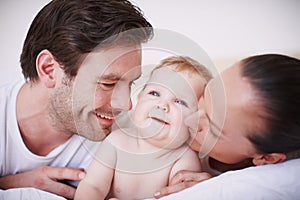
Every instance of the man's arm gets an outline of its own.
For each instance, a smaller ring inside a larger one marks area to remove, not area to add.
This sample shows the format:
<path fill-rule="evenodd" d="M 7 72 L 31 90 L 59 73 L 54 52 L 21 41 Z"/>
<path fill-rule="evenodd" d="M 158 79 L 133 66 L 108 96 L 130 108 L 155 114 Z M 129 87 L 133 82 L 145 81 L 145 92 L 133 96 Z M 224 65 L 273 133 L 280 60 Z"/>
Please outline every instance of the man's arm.
<path fill-rule="evenodd" d="M 76 181 L 83 179 L 85 175 L 84 171 L 81 169 L 68 168 L 60 167 L 54 167 L 44 166 L 31 171 L 21 173 L 12 175 L 5 176 L 0 178 L 0 188 L 3 189 L 18 188 L 31 187 L 36 188 L 62 196 L 69 199 L 73 199 L 75 192 L 75 188 L 62 182 L 67 180 Z"/>

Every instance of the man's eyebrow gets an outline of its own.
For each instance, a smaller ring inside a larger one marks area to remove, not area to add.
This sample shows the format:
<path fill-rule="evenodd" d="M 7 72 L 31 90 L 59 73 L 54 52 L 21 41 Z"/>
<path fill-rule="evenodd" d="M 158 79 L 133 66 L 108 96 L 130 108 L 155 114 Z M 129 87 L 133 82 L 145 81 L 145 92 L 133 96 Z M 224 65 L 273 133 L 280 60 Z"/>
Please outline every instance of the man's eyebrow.
<path fill-rule="evenodd" d="M 127 79 L 123 76 L 119 76 L 118 74 L 113 73 L 111 74 L 103 75 L 98 78 L 101 80 L 107 80 L 118 81 L 122 81 Z M 142 76 L 140 75 L 133 80 L 134 81 L 140 78 Z"/>
<path fill-rule="evenodd" d="M 99 79 L 106 80 L 122 80 L 122 76 L 121 78 L 118 74 L 109 74 L 105 75 L 99 76 Z"/>

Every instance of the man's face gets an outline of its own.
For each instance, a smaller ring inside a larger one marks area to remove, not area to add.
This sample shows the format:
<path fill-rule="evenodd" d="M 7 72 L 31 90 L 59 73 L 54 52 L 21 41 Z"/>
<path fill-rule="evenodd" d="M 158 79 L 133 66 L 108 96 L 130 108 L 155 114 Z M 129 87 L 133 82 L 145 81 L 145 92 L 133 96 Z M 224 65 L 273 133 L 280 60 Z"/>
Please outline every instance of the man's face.
<path fill-rule="evenodd" d="M 77 133 L 91 140 L 102 140 L 110 133 L 112 124 L 116 115 L 123 111 L 130 110 L 132 106 L 130 96 L 131 85 L 133 81 L 139 78 L 141 74 L 141 50 L 136 46 L 117 46 L 112 48 L 104 49 L 95 52 L 89 53 L 82 63 L 74 80 L 68 82 L 66 77 L 63 78 L 62 82 L 52 97 L 52 106 L 56 112 L 52 114 L 65 130 L 72 133 Z"/>
<path fill-rule="evenodd" d="M 259 104 L 257 101 L 256 94 L 249 81 L 241 76 L 239 65 L 234 65 L 234 66 L 226 70 L 218 77 L 212 80 L 208 85 L 205 90 L 204 96 L 200 99 L 198 107 L 199 111 L 190 116 L 186 122 L 190 128 L 191 135 L 191 139 L 189 143 L 190 147 L 196 151 L 200 151 L 200 155 L 204 156 L 208 155 L 222 162 L 234 164 L 243 161 L 244 159 L 253 157 L 256 155 L 256 151 L 252 144 L 247 137 L 247 134 L 252 131 L 261 128 L 261 121 L 257 114 L 259 108 Z"/>

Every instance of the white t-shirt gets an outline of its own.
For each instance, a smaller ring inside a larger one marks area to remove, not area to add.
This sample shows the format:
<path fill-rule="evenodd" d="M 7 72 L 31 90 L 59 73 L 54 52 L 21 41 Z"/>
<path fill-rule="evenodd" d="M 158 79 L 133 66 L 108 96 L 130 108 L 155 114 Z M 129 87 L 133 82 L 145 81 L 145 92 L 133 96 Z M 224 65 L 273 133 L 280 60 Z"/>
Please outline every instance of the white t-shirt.
<path fill-rule="evenodd" d="M 19 81 L 12 84 L 8 84 L 0 87 L 0 176 L 4 176 L 18 173 L 34 169 L 41 166 L 57 166 L 64 167 L 83 168 L 87 169 L 92 157 L 91 151 L 92 152 L 96 151 L 99 142 L 92 142 L 77 135 L 73 135 L 68 141 L 54 149 L 46 156 L 38 156 L 29 151 L 23 141 L 18 127 L 16 115 L 16 101 L 17 95 L 24 82 L 25 81 Z"/>

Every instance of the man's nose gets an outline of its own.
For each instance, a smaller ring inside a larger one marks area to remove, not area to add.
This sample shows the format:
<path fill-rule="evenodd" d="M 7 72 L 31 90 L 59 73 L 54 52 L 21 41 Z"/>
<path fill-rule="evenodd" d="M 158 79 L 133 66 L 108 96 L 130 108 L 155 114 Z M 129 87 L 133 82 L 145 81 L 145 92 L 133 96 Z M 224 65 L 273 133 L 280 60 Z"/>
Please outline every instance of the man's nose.
<path fill-rule="evenodd" d="M 111 105 L 114 110 L 125 111 L 131 110 L 132 108 L 132 102 L 130 93 L 130 89 L 128 88 L 129 89 L 122 88 L 124 89 L 118 88 L 116 88 L 112 95 L 111 101 Z"/>

